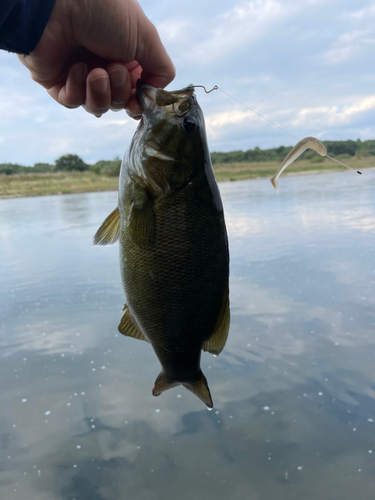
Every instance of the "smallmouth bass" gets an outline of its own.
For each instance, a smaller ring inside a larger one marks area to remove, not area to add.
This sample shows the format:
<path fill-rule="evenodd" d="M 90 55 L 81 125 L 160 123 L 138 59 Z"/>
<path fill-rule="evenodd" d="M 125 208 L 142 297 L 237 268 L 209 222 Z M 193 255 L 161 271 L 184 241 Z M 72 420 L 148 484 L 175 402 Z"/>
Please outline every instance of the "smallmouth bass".
<path fill-rule="evenodd" d="M 230 321 L 228 280 L 229 276 L 229 251 L 222 202 L 214 176 L 207 144 L 203 114 L 196 99 L 193 86 L 171 92 L 149 86 L 139 80 L 137 84 L 137 96 L 141 104 L 142 118 L 122 163 L 119 181 L 119 206 L 108 216 L 94 237 L 94 244 L 107 245 L 119 240 L 121 277 L 127 301 L 119 327 L 122 334 L 151 343 L 161 365 L 161 371 L 156 380 L 152 393 L 156 396 L 173 387 L 182 385 L 197 396 L 211 409 L 213 405 L 207 381 L 200 368 L 201 350 L 218 355 L 223 349 L 227 339 Z"/>

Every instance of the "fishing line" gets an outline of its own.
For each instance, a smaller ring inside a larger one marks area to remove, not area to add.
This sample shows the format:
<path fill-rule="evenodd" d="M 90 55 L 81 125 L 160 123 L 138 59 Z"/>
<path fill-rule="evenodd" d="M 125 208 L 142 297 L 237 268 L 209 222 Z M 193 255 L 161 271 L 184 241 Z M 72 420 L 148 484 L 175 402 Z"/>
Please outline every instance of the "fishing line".
<path fill-rule="evenodd" d="M 200 87 L 204 89 L 207 94 L 215 90 L 219 90 L 222 92 L 254 113 L 265 120 L 272 125 L 276 127 L 296 140 L 299 141 L 299 139 L 295 136 L 289 132 L 273 122 L 265 117 L 255 110 L 239 100 L 228 93 L 221 88 L 219 88 L 216 84 L 211 90 L 207 91 L 203 85 L 195 85 L 192 87 Z M 323 155 L 332 160 L 353 171 L 355 171 L 362 176 L 362 172 L 356 170 L 349 166 L 327 155 Z"/>
<path fill-rule="evenodd" d="M 354 171 L 356 170 L 354 169 L 353 168 L 348 166 L 337 160 L 327 155 L 324 155 L 328 158 L 348 168 Z M 356 172 L 361 175 L 362 175 L 362 172 L 361 172 L 357 170 Z"/>
<path fill-rule="evenodd" d="M 220 88 L 217 89 L 219 90 L 239 103 L 257 115 L 265 120 L 272 125 L 276 127 L 293 138 L 298 141 L 299 139 L 295 136 L 281 127 L 276 124 L 259 113 L 253 109 L 229 94 L 227 92 Z"/>

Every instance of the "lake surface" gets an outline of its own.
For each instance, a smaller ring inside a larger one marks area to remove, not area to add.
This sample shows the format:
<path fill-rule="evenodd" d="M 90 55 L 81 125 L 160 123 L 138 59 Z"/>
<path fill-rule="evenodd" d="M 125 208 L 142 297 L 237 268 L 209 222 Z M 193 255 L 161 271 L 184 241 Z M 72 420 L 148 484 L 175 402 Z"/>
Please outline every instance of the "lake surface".
<path fill-rule="evenodd" d="M 227 347 L 217 359 L 203 352 L 202 369 L 208 380 L 215 407 L 210 413 L 196 397 L 180 386 L 155 398 L 150 394 L 160 366 L 149 344 L 121 336 L 117 331 L 124 299 L 118 268 L 118 247 L 93 247 L 91 241 L 97 228 L 118 203 L 115 192 L 0 200 L 0 498 L 26 500 L 229 500 L 373 500 L 375 482 L 375 171 L 365 171 L 361 177 L 351 172 L 281 178 L 277 196 L 268 179 L 220 184 L 225 207 L 231 254 L 231 327 Z"/>

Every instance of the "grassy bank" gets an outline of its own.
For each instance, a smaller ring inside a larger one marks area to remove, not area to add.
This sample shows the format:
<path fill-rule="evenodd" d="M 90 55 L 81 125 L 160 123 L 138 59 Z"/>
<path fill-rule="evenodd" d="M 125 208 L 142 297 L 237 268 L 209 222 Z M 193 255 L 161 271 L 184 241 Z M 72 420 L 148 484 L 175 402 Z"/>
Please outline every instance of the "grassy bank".
<path fill-rule="evenodd" d="M 16 196 L 34 196 L 117 190 L 118 186 L 118 179 L 89 172 L 65 172 L 31 174 L 0 175 L 0 197 L 4 198 Z M 271 177 L 277 170 L 280 164 L 279 162 L 270 161 L 270 162 L 235 163 L 214 164 L 214 168 L 217 181 L 232 181 L 250 179 L 262 177 Z M 311 172 L 313 173 L 346 169 L 328 159 L 322 161 L 314 162 L 307 160 L 296 162 L 291 166 L 287 170 L 283 175 L 291 175 Z M 362 170 L 375 166 L 375 157 L 361 158 L 352 157 L 342 161 L 356 170 Z"/>
<path fill-rule="evenodd" d="M 223 181 L 232 181 L 259 178 L 260 177 L 272 177 L 280 166 L 280 162 L 268 162 L 237 163 L 225 164 L 215 164 L 214 167 L 216 179 L 220 182 Z M 313 162 L 310 160 L 297 161 L 287 168 L 282 175 L 297 175 L 303 173 L 313 173 L 335 171 L 342 171 L 346 169 L 335 162 L 328 159 L 319 158 L 319 162 Z M 354 157 L 340 160 L 356 170 L 363 170 L 367 168 L 375 167 L 375 157 L 359 158 Z"/>
<path fill-rule="evenodd" d="M 0 197 L 23 196 L 33 196 L 63 194 L 103 191 L 117 190 L 118 186 L 118 178 L 98 175 L 93 172 L 88 171 L 86 172 L 70 172 L 38 173 L 7 175 L 0 175 Z"/>

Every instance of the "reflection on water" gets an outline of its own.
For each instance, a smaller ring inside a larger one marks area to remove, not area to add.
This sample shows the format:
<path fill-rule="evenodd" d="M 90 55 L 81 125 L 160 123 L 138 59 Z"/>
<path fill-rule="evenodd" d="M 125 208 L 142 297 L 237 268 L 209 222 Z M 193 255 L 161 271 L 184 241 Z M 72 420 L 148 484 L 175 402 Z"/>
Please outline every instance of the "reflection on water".
<path fill-rule="evenodd" d="M 375 172 L 367 172 L 361 177 L 346 173 L 280 179 L 280 196 L 276 196 L 268 180 L 221 184 L 231 248 L 231 331 L 226 349 L 217 359 L 204 352 L 201 366 L 208 379 L 216 407 L 209 413 L 198 399 L 180 387 L 153 399 L 150 393 L 159 368 L 157 359 L 149 345 L 117 334 L 117 328 L 124 300 L 119 276 L 117 247 L 91 247 L 92 236 L 106 215 L 116 206 L 117 193 L 98 193 L 0 201 L 0 497 L 6 499 L 49 500 L 170 499 L 272 499 L 333 500 L 372 499 L 375 485 L 375 338 L 374 334 L 375 240 Z"/>

